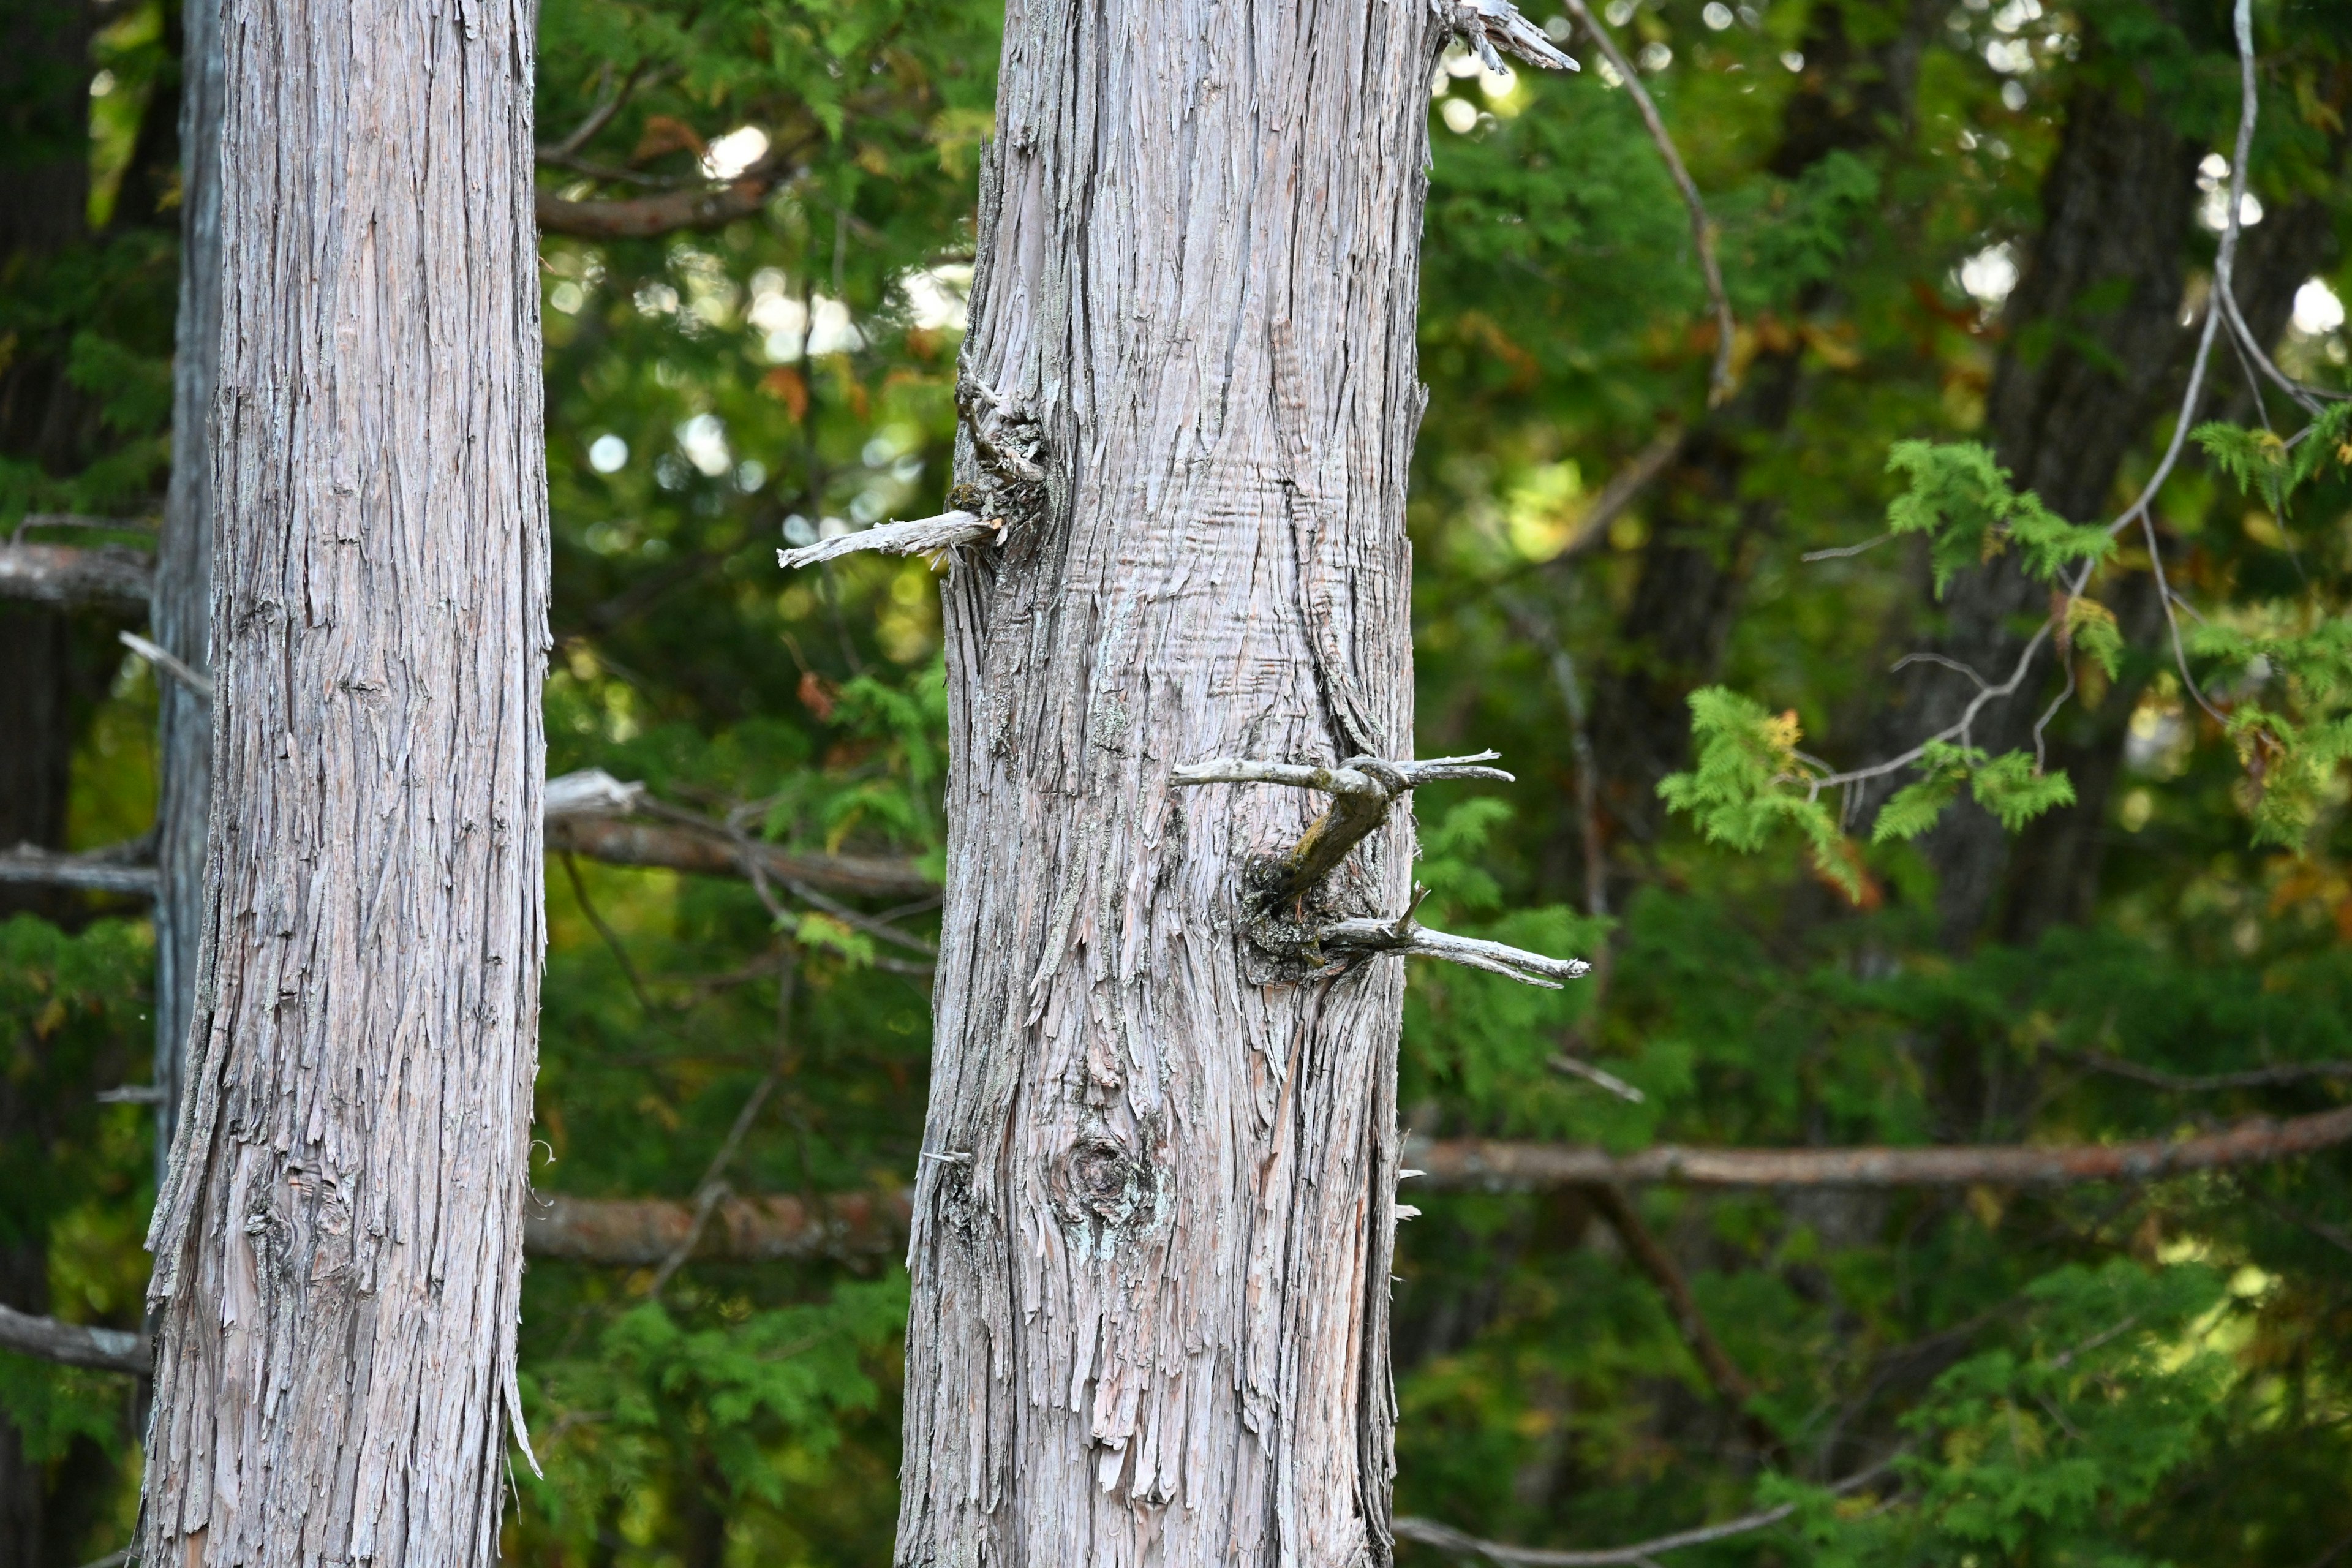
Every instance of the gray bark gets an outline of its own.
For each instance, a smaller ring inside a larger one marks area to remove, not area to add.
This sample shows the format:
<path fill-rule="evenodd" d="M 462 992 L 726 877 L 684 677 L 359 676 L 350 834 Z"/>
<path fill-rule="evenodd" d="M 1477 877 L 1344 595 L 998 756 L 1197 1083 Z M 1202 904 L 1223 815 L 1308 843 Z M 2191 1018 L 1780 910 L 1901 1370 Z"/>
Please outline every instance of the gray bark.
<path fill-rule="evenodd" d="M 179 142 L 182 152 L 180 277 L 173 374 L 171 473 L 150 600 L 150 634 L 161 647 L 194 671 L 207 670 L 211 658 L 212 469 L 210 415 L 217 383 L 222 285 L 220 155 L 223 72 L 220 0 L 182 0 L 183 52 Z M 156 1111 L 157 1171 L 160 1187 L 178 1117 L 181 1070 L 194 1005 L 210 789 L 212 718 L 203 699 L 184 682 L 159 677 L 159 796 L 157 808 L 153 1082 L 163 1092 Z"/>
<path fill-rule="evenodd" d="M 385 1568 L 493 1562 L 513 1363 L 539 977 L 547 542 L 530 123 L 531 11 L 523 5 L 229 0 L 223 16 L 222 331 L 211 447 L 219 519 L 212 590 L 215 791 L 184 1112 L 152 1231 L 157 1356 L 140 1556 L 177 1568 L 370 1559 Z"/>
<path fill-rule="evenodd" d="M 1393 1415 L 1386 1347 L 1398 1144 L 1393 1100 L 1402 964 L 1375 957 L 1333 978 L 1288 973 L 1247 943 L 1242 897 L 1252 863 L 1287 852 L 1327 802 L 1303 790 L 1231 783 L 1172 789 L 1175 767 L 1223 755 L 1318 763 L 1410 754 L 1412 721 L 1404 499 L 1420 410 L 1414 330 L 1434 19 L 1423 6 L 1009 5 L 1008 9 L 996 142 L 982 179 L 981 257 L 962 374 L 958 507 L 1004 524 L 1003 542 L 961 546 L 944 594 L 951 714 L 948 879 L 929 1120 L 908 1251 L 913 1287 L 898 1561 L 904 1564 L 1350 1564 L 1388 1559 Z M 1358 847 L 1326 914 L 1396 917 L 1407 908 L 1413 836 L 1402 809 Z"/>

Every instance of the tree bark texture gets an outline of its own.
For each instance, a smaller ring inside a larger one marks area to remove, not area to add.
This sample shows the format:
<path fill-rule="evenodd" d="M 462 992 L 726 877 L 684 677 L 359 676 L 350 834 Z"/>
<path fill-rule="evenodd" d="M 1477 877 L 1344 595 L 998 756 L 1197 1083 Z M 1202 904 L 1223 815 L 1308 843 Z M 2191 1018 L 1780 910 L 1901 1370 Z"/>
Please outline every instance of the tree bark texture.
<path fill-rule="evenodd" d="M 1346 1564 L 1386 1562 L 1393 1425 L 1386 1334 L 1397 1163 L 1393 1079 L 1403 976 L 1385 959 L 1328 980 L 1284 972 L 1240 933 L 1244 877 L 1254 859 L 1286 851 L 1324 801 L 1300 790 L 1225 784 L 1172 794 L 1171 768 L 1222 754 L 1331 763 L 1352 754 L 1409 755 L 1412 733 L 1404 495 L 1423 392 L 1416 380 L 1415 311 L 1435 23 L 1425 7 L 1058 6 L 1013 0 L 962 377 L 961 489 L 980 516 L 1007 519 L 1006 543 L 965 548 L 945 589 L 950 712 L 950 844 L 930 1102 L 908 1254 L 913 1280 L 898 1560 L 902 1564 Z M 1363 843 L 1329 896 L 1335 914 L 1400 914 L 1409 895 L 1412 827 L 1403 812 Z"/>
<path fill-rule="evenodd" d="M 179 142 L 182 152 L 180 278 L 173 374 L 171 471 L 151 597 L 151 635 L 157 644 L 194 670 L 207 671 L 211 658 L 212 458 L 210 416 L 217 384 L 222 288 L 220 143 L 224 62 L 221 45 L 221 0 L 182 0 L 183 59 Z M 159 675 L 158 806 L 157 810 L 153 1083 L 163 1091 L 156 1121 L 159 1186 L 176 1127 L 187 1035 L 194 1010 L 210 795 L 212 721 L 205 700 L 184 682 Z"/>
<path fill-rule="evenodd" d="M 548 557 L 530 121 L 532 12 L 523 5 L 229 0 L 224 10 L 221 360 L 211 445 L 219 519 L 212 593 L 215 793 L 184 1115 L 151 1237 L 159 1327 L 141 1559 L 178 1568 L 370 1560 L 384 1568 L 493 1563 L 509 1415 L 543 921 L 541 857 Z"/>

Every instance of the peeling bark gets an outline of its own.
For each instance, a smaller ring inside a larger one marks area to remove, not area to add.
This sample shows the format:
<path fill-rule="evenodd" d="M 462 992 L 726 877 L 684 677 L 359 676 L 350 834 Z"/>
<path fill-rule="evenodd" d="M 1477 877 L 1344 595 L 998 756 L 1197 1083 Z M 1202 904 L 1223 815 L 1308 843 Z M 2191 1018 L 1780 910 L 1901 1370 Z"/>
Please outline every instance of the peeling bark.
<path fill-rule="evenodd" d="M 184 1113 L 152 1230 L 157 1354 L 140 1558 L 177 1568 L 369 1560 L 383 1568 L 492 1564 L 509 1420 L 540 963 L 547 542 L 530 122 L 531 11 L 520 5 L 230 0 L 225 10 L 221 361 L 211 445 L 220 520 L 212 584 L 215 794 Z"/>
<path fill-rule="evenodd" d="M 996 140 L 982 178 L 981 255 L 961 381 L 958 508 L 1005 522 L 1004 543 L 962 545 L 944 593 L 951 716 L 948 878 L 929 1113 L 914 1208 L 900 1564 L 1352 1564 L 1388 1561 L 1393 1415 L 1386 1347 L 1397 1148 L 1393 1080 L 1402 979 L 1393 957 L 1305 977 L 1255 949 L 1243 931 L 1250 867 L 1291 847 L 1325 802 L 1300 790 L 1224 784 L 1174 790 L 1173 769 L 1219 756 L 1319 763 L 1408 755 L 1412 733 L 1404 504 L 1410 451 L 1424 398 L 1414 367 L 1429 73 L 1444 25 L 1476 26 L 1506 7 L 1261 8 L 1014 4 L 1008 10 Z M 1408 906 L 1412 826 L 1402 809 L 1363 840 L 1326 897 L 1328 918 L 1397 918 Z"/>

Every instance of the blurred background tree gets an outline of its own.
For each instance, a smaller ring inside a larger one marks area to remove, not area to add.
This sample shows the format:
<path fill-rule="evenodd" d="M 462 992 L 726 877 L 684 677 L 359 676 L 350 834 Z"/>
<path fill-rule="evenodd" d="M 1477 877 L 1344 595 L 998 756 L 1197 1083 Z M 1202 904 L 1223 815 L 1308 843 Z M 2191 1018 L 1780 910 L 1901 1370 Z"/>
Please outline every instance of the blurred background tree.
<path fill-rule="evenodd" d="M 1718 226 L 1739 389 L 1708 406 L 1715 334 L 1683 209 L 1614 68 L 1539 84 L 1451 50 L 1437 69 L 1422 343 L 1431 395 L 1413 501 L 1422 754 L 1501 744 L 1519 784 L 1422 801 L 1425 881 L 1449 928 L 1606 957 L 1596 982 L 1555 996 L 1457 972 L 1412 976 L 1401 1100 L 1415 1134 L 1603 1146 L 2102 1143 L 2336 1110 L 2352 1078 L 2352 894 L 2341 771 L 2352 450 L 2224 337 L 2210 353 L 2201 418 L 2220 421 L 2067 606 L 2011 531 L 1939 511 L 1933 539 L 1881 536 L 1926 481 L 1888 467 L 1897 442 L 1973 443 L 2064 523 L 2102 524 L 2131 505 L 2172 441 L 2240 173 L 2235 296 L 2251 334 L 2291 378 L 2345 388 L 2352 14 L 2317 0 L 2254 6 L 2262 116 L 2246 170 L 2233 170 L 2239 60 L 2218 0 L 1613 0 L 1601 12 L 1665 118 Z M 656 1207 L 551 1209 L 527 1283 L 523 1373 L 542 1476 L 519 1468 L 507 1555 L 570 1565 L 880 1563 L 896 1510 L 898 1272 L 887 1210 L 918 1159 L 944 724 L 931 567 L 862 557 L 786 577 L 775 546 L 940 510 L 980 142 L 991 122 L 998 16 L 978 0 L 553 0 L 542 9 L 540 123 L 557 647 L 548 700 L 553 765 L 646 785 L 635 809 L 552 832 L 539 1185 L 566 1200 L 662 1199 Z M 1597 1548 L 1783 1509 L 1674 1562 L 2320 1564 L 2352 1548 L 2352 1156 L 2312 1155 L 2131 1184 L 1435 1190 L 1402 1237 L 1397 1299 L 1402 1511 L 1531 1547 Z M 137 547 L 166 481 L 178 182 L 179 15 L 159 0 L 15 0 L 0 101 L 0 525 L 13 543 Z M 98 1094 L 148 1082 L 151 939 L 136 896 L 0 882 L 0 1304 L 91 1326 L 138 1327 L 152 1173 L 144 1108 Z M 0 840 L 81 852 L 137 844 L 154 813 L 156 673 L 114 643 L 136 605 L 0 600 Z M 0 1563 L 74 1568 L 128 1541 L 137 1476 L 135 1380 L 0 1352 Z M 1911 749 L 2025 658 L 2025 679 L 1967 738 L 1984 756 L 1829 791 L 1820 833 L 1760 831 L 1741 855 L 1658 794 L 1670 775 L 1721 781 L 1749 742 L 1782 759 L 1728 810 Z M 2035 721 L 2071 681 L 2042 744 L 2070 798 L 2006 832 L 1990 759 L 2033 747 Z M 1927 832 L 1872 842 L 1892 793 L 1925 784 L 1955 802 Z M 2176 660 L 2148 544 L 2189 612 Z M 1691 697 L 1723 693 L 1694 748 Z"/>

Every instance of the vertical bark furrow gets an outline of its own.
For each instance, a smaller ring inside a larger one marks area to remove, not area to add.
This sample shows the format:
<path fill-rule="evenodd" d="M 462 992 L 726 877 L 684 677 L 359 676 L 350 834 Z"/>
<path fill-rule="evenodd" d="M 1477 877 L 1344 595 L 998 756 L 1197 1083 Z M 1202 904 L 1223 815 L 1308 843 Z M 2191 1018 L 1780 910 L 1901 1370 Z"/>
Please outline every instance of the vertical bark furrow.
<path fill-rule="evenodd" d="M 213 603 L 215 795 L 185 1112 L 152 1234 L 160 1331 L 142 1557 L 189 1567 L 366 1559 L 404 1567 L 494 1562 L 520 1282 L 521 1222 L 541 945 L 540 685 L 546 646 L 547 553 L 530 101 L 530 11 L 520 5 L 368 0 L 352 6 L 229 0 L 224 16 L 221 362 L 211 444 L 219 513 Z"/>
<path fill-rule="evenodd" d="M 1396 1167 L 1393 1075 L 1402 976 L 1393 963 L 1301 984 L 1249 952 L 1240 931 L 1244 868 L 1294 843 L 1317 805 L 1296 792 L 1220 785 L 1172 794 L 1171 769 L 1214 754 L 1320 760 L 1410 746 L 1412 683 L 1402 503 L 1420 393 L 1414 311 L 1433 22 L 1425 8 L 1043 6 L 1012 5 L 964 376 L 998 403 L 974 416 L 1038 432 L 1045 496 L 992 562 L 961 561 L 945 592 L 952 712 L 948 909 L 937 998 L 932 1099 L 909 1257 L 914 1280 L 899 1560 L 906 1563 L 1347 1563 L 1385 1561 L 1392 1417 L 1384 1339 Z M 1354 914 L 1397 914 L 1408 895 L 1411 827 L 1405 812 L 1362 844 L 1338 895 Z M 990 439 L 964 442 L 960 479 L 1003 489 Z"/>

